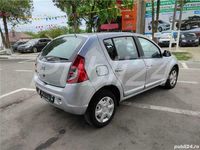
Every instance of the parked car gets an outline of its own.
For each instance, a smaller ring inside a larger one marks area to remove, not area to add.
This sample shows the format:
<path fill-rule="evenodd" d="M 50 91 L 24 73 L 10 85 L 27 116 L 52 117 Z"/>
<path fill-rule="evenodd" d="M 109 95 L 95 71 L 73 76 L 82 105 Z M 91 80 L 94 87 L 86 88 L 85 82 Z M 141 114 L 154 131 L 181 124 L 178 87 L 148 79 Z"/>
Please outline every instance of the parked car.
<path fill-rule="evenodd" d="M 19 46 L 26 43 L 28 40 L 20 40 L 16 42 L 12 45 L 12 48 L 15 53 L 16 52 L 18 47 Z"/>
<path fill-rule="evenodd" d="M 176 40 L 174 36 L 173 38 L 171 35 L 171 33 L 162 33 L 160 37 L 158 39 L 158 45 L 161 47 L 169 47 L 171 38 L 172 38 L 172 41 L 175 41 Z M 172 46 L 175 46 L 175 43 L 173 43 Z"/>
<path fill-rule="evenodd" d="M 189 30 L 195 27 L 200 27 L 200 16 L 190 16 L 192 17 L 188 17 L 188 19 L 182 20 L 181 27 L 182 30 Z M 179 25 L 179 24 L 178 22 L 176 25 L 177 29 Z"/>
<path fill-rule="evenodd" d="M 185 33 L 181 33 L 180 38 L 179 44 L 181 47 L 184 46 L 198 46 L 199 44 L 199 39 L 196 35 L 195 33 L 190 33 L 192 32 L 188 33 L 187 32 Z"/>
<path fill-rule="evenodd" d="M 158 20 L 158 31 L 160 32 L 165 31 L 170 29 L 170 24 L 164 21 L 160 20 Z M 152 30 L 152 20 L 148 25 L 148 29 L 151 30 Z"/>
<path fill-rule="evenodd" d="M 46 38 L 43 38 L 39 39 L 34 39 L 30 40 L 26 43 L 19 46 L 18 45 L 17 51 L 20 52 L 35 52 L 33 53 L 39 52 L 52 40 L 47 38 Z"/>
<path fill-rule="evenodd" d="M 102 127 L 108 124 L 114 116 L 116 109 L 120 102 L 135 95 L 161 85 L 168 89 L 174 88 L 177 82 L 179 70 L 178 63 L 174 56 L 171 55 L 169 51 L 163 50 L 155 43 L 141 34 L 125 33 L 108 33 L 88 34 L 66 35 L 56 38 L 45 47 L 37 58 L 36 61 L 36 71 L 34 78 L 36 89 L 41 98 L 45 99 L 48 103 L 65 111 L 71 113 L 85 116 L 86 121 L 97 127 Z"/>

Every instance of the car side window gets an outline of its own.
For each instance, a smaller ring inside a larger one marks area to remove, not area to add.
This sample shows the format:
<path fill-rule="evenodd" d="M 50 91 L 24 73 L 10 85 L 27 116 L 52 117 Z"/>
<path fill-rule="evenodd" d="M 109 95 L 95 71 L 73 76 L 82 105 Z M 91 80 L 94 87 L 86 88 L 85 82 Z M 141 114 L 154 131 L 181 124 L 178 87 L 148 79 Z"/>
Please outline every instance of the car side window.
<path fill-rule="evenodd" d="M 143 38 L 141 38 L 139 37 L 138 39 L 140 43 L 144 53 L 144 58 L 161 58 L 161 54 L 159 48 L 154 44 L 148 40 Z"/>
<path fill-rule="evenodd" d="M 125 60 L 136 59 L 138 58 L 138 54 L 136 46 L 134 41 L 132 37 L 116 37 L 118 38 L 113 38 L 113 40 L 118 56 L 118 60 Z"/>
<path fill-rule="evenodd" d="M 106 39 L 108 40 L 104 40 L 104 44 L 111 59 L 114 60 L 115 60 L 116 56 L 117 58 L 117 54 L 116 50 L 112 41 L 112 39 Z"/>

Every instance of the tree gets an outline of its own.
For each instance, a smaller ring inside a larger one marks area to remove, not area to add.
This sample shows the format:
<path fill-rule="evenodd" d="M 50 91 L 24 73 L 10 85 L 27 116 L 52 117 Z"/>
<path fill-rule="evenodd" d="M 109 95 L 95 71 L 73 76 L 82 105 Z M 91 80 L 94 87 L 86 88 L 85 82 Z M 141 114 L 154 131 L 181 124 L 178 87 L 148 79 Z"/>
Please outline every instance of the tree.
<path fill-rule="evenodd" d="M 156 18 L 155 27 L 157 33 L 158 27 L 158 22 L 159 24 L 158 20 L 159 21 L 160 7 L 160 0 L 157 0 L 156 14 Z"/>
<path fill-rule="evenodd" d="M 6 43 L 5 47 L 8 48 L 10 47 L 10 44 L 8 32 L 8 27 L 7 22 L 9 22 L 14 26 L 20 22 L 27 22 L 29 19 L 31 15 L 32 5 L 32 0 L 0 0 L 0 17 L 2 18 L 3 22 L 3 24 L 5 32 L 5 39 Z"/>
<path fill-rule="evenodd" d="M 78 28 L 80 24 L 80 20 L 77 13 L 77 8 L 80 7 L 80 4 L 81 6 L 84 0 L 53 0 L 53 1 L 57 7 L 61 9 L 63 11 L 67 13 L 68 19 L 68 25 L 71 27 L 73 27 L 75 34 L 78 30 Z"/>
<path fill-rule="evenodd" d="M 64 11 L 67 10 L 68 20 L 69 18 L 68 24 L 71 25 L 73 26 L 75 30 L 73 31 L 77 31 L 77 26 L 81 23 L 81 19 L 85 20 L 87 26 L 87 30 L 88 32 L 92 32 L 92 30 L 96 25 L 98 26 L 106 21 L 109 22 L 111 22 L 111 20 L 116 19 L 119 14 L 119 9 L 117 6 L 116 0 L 71 0 L 53 0 L 57 7 Z M 122 6 L 131 8 L 133 5 L 133 0 L 123 0 L 122 2 Z M 70 24 L 71 16 L 73 16 L 73 22 L 74 23 Z M 95 23 L 95 19 L 99 20 L 98 21 L 97 24 Z"/>
<path fill-rule="evenodd" d="M 87 32 L 92 32 L 92 29 L 96 26 L 98 26 L 103 23 L 107 22 L 111 22 L 111 20 L 116 19 L 119 13 L 119 9 L 116 6 L 116 1 L 110 0 L 85 0 L 83 5 L 80 7 L 79 7 L 78 11 L 81 19 L 84 19 L 87 25 Z M 95 22 L 95 17 L 97 20 L 96 24 Z"/>
<path fill-rule="evenodd" d="M 152 38 L 155 42 L 154 32 L 155 34 L 155 11 L 154 4 L 154 0 L 151 0 L 152 6 Z"/>
<path fill-rule="evenodd" d="M 0 26 L 0 32 L 2 40 L 3 45 L 6 45 L 6 43 L 4 35 L 2 30 Z"/>

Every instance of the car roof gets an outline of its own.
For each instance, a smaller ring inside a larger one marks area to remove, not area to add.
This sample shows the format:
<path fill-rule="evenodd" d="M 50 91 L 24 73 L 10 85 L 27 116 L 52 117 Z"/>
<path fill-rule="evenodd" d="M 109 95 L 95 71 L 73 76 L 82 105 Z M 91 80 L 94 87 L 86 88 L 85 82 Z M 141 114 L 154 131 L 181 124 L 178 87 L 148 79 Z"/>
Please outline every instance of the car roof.
<path fill-rule="evenodd" d="M 60 36 L 57 38 L 61 37 L 72 36 L 79 36 L 88 38 L 93 37 L 97 37 L 101 39 L 104 39 L 113 37 L 117 36 L 115 37 L 122 36 L 138 36 L 147 38 L 146 37 L 146 36 L 140 34 L 129 32 L 101 32 L 97 33 L 90 33 L 74 34 L 68 34 Z"/>

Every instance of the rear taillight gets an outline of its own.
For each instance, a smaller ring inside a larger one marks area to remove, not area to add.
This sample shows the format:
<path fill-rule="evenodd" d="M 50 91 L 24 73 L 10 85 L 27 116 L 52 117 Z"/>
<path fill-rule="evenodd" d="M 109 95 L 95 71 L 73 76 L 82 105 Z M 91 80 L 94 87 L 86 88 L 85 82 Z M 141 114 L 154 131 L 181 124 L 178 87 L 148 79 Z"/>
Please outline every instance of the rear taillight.
<path fill-rule="evenodd" d="M 75 60 L 71 66 L 69 70 L 67 81 L 67 83 L 78 83 L 88 80 L 88 78 L 85 68 L 85 61 L 84 57 L 83 57 L 79 55 L 78 55 Z"/>

